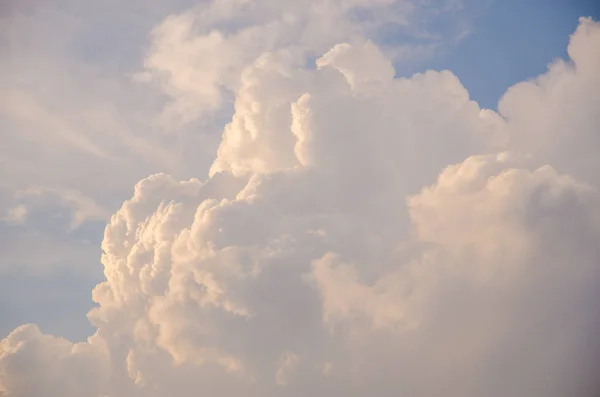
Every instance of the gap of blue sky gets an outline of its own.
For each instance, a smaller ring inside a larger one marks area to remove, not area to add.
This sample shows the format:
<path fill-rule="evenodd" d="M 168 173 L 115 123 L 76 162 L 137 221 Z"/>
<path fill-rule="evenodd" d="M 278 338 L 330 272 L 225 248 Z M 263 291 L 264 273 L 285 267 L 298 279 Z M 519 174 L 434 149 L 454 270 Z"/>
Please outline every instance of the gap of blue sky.
<path fill-rule="evenodd" d="M 507 88 L 518 82 L 532 78 L 544 72 L 548 64 L 557 58 L 567 59 L 567 46 L 570 36 L 576 28 L 580 17 L 591 17 L 595 20 L 600 19 L 600 2 L 595 0 L 495 0 L 488 9 L 472 22 L 471 31 L 455 48 L 443 52 L 427 66 L 435 70 L 448 69 L 455 73 L 472 96 L 482 107 L 495 109 L 498 101 Z"/>

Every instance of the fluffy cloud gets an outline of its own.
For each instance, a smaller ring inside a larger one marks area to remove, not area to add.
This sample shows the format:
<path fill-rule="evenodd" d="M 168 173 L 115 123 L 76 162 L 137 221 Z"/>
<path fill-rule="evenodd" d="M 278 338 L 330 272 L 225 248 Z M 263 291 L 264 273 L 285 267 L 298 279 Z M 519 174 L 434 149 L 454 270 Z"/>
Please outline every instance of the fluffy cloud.
<path fill-rule="evenodd" d="M 595 308 L 600 281 L 600 194 L 595 177 L 598 163 L 587 159 L 596 144 L 594 134 L 598 85 L 596 70 L 600 24 L 583 19 L 568 48 L 574 64 L 557 63 L 535 82 L 513 87 L 501 101 L 500 114 L 479 108 L 451 72 L 430 72 L 399 80 L 388 58 L 370 41 L 334 45 L 310 69 L 298 63 L 289 49 L 272 50 L 244 69 L 236 86 L 235 114 L 226 128 L 208 179 L 180 182 L 164 173 L 144 179 L 109 222 L 102 246 L 106 280 L 92 291 L 98 306 L 87 315 L 98 331 L 87 343 L 75 344 L 42 334 L 33 326 L 20 327 L 0 344 L 0 384 L 8 397 L 63 396 L 192 396 L 204 391 L 222 396 L 258 396 L 337 395 L 488 396 L 523 395 L 539 397 L 591 394 L 597 361 L 595 347 L 599 315 Z M 568 99 L 578 101 L 577 112 L 557 112 L 555 108 Z"/>
<path fill-rule="evenodd" d="M 287 51 L 291 64 L 301 67 L 340 40 L 353 37 L 360 43 L 367 37 L 384 42 L 379 32 L 383 21 L 409 35 L 427 31 L 436 16 L 430 8 L 418 2 L 360 1 L 311 1 L 308 7 L 293 1 L 248 1 L 133 0 L 124 4 L 111 0 L 89 7 L 71 0 L 7 2 L 0 6 L 0 51 L 5 62 L 0 62 L 0 117 L 3 121 L 0 167 L 1 190 L 11 196 L 44 188 L 43 194 L 28 194 L 6 206 L 0 197 L 0 234 L 9 236 L 0 247 L 3 252 L 2 267 L 27 265 L 25 269 L 50 268 L 43 264 L 97 263 L 98 245 L 93 250 L 81 245 L 79 240 L 90 240 L 87 232 L 70 234 L 81 226 L 86 229 L 95 227 L 87 221 L 105 220 L 130 194 L 131 186 L 143 177 L 163 171 L 179 179 L 205 175 L 215 156 L 222 128 L 230 114 L 231 99 L 239 90 L 241 72 L 268 51 Z M 64 204 L 74 207 L 70 225 L 63 222 Z M 444 0 L 453 16 L 461 14 L 459 8 Z M 155 118 L 164 107 L 166 117 L 160 125 Z M 151 43 L 147 46 L 147 34 L 156 24 Z M 141 70 L 138 76 L 153 84 L 141 84 L 133 76 Z M 47 221 L 55 216 L 60 217 L 51 227 Z M 276 93 L 271 93 L 268 100 L 277 102 Z M 68 234 L 70 241 L 55 238 Z M 31 252 L 31 245 L 45 248 Z M 162 21 L 164 15 L 174 12 L 173 16 Z M 211 117 L 198 118 L 201 113 Z"/>
<path fill-rule="evenodd" d="M 110 371 L 104 342 L 98 337 L 89 338 L 87 343 L 74 344 L 66 340 L 42 334 L 35 325 L 24 325 L 14 330 L 10 335 L 0 342 L 0 372 L 2 376 L 2 384 L 0 390 L 10 395 L 34 397 L 52 395 L 71 397 L 86 395 L 98 395 L 100 385 L 107 382 Z"/>
<path fill-rule="evenodd" d="M 600 85 L 600 75 L 597 71 L 600 67 L 600 62 L 596 55 L 600 46 L 600 33 L 596 22 L 586 18 L 582 18 L 576 32 L 572 37 L 568 49 L 571 62 L 559 60 L 550 65 L 548 72 L 531 81 L 521 83 L 511 87 L 499 103 L 499 111 L 510 123 L 510 139 L 513 147 L 523 151 L 534 152 L 541 161 L 554 165 L 557 169 L 600 187 L 600 179 L 596 171 L 600 168 L 600 160 L 596 153 L 600 140 L 596 126 L 600 125 L 600 116 L 597 111 L 600 106 L 600 95 L 598 89 Z"/>
<path fill-rule="evenodd" d="M 467 33 L 468 22 L 463 7 L 466 2 L 443 0 L 437 2 L 436 7 L 429 7 L 427 2 L 383 0 L 347 0 L 335 1 L 311 0 L 300 2 L 289 0 L 264 0 L 258 1 L 219 0 L 203 3 L 189 10 L 169 17 L 152 31 L 152 44 L 144 63 L 144 70 L 137 75 L 138 80 L 158 85 L 172 100 L 166 107 L 161 117 L 170 125 L 195 121 L 222 108 L 239 88 L 240 72 L 264 53 L 286 50 L 294 61 L 304 66 L 309 60 L 319 56 L 335 44 L 341 42 L 359 43 L 368 38 L 378 41 L 399 60 L 426 58 L 441 44 L 453 44 Z M 444 19 L 454 21 L 448 25 L 448 31 L 432 33 L 431 26 L 440 19 L 440 10 L 445 12 Z M 413 44 L 388 43 L 390 36 L 411 37 Z"/>

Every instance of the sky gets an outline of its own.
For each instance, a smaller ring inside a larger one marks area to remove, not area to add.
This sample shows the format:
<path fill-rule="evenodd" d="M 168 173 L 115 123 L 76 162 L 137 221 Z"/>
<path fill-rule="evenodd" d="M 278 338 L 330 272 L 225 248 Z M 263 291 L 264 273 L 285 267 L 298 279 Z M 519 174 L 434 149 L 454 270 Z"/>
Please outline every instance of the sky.
<path fill-rule="evenodd" d="M 192 396 L 204 390 L 223 396 L 377 395 L 386 396 L 585 396 L 594 394 L 600 314 L 596 309 L 600 284 L 600 161 L 596 153 L 600 150 L 600 8 L 596 1 L 428 0 L 139 0 L 86 3 L 73 0 L 1 2 L 0 6 L 0 397 L 49 397 Z"/>
<path fill-rule="evenodd" d="M 483 107 L 495 109 L 498 101 L 507 88 L 518 82 L 532 78 L 544 72 L 549 64 L 556 58 L 568 59 L 567 48 L 569 37 L 576 28 L 579 16 L 589 16 L 597 20 L 600 16 L 600 4 L 592 0 L 552 0 L 548 1 L 542 0 L 523 1 L 515 0 L 493 1 L 479 13 L 472 23 L 472 34 L 468 35 L 453 48 L 427 64 L 426 67 L 436 69 L 448 69 L 457 75 L 472 97 Z"/>

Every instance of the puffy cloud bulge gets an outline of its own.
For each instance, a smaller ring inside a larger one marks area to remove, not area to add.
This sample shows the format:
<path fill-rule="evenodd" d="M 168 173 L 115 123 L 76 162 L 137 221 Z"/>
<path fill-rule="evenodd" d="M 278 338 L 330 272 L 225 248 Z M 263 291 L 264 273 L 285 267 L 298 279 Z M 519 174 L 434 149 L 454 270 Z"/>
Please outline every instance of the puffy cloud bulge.
<path fill-rule="evenodd" d="M 162 173 L 138 182 L 134 194 L 110 220 L 102 245 L 106 280 L 92 291 L 97 306 L 87 316 L 98 331 L 84 344 L 43 334 L 35 325 L 22 325 L 0 342 L 0 385 L 5 397 L 90 396 L 195 396 L 201 393 L 223 396 L 377 395 L 384 396 L 585 396 L 594 394 L 600 313 L 596 310 L 600 284 L 600 167 L 598 134 L 600 99 L 600 24 L 583 18 L 569 45 L 570 62 L 556 61 L 543 76 L 511 87 L 499 103 L 499 112 L 479 108 L 451 71 L 431 72 L 396 79 L 391 60 L 369 40 L 334 45 L 316 60 L 316 67 L 304 66 L 289 48 L 262 53 L 242 70 L 235 85 L 235 106 L 207 180 L 178 181 Z"/>

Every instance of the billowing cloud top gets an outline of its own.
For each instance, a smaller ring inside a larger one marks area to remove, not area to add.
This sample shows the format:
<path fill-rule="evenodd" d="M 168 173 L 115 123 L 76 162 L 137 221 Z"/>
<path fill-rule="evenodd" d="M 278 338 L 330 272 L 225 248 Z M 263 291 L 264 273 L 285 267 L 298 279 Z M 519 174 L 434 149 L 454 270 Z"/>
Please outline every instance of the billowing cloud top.
<path fill-rule="evenodd" d="M 87 315 L 98 331 L 84 344 L 43 334 L 35 325 L 22 325 L 0 342 L 0 385 L 6 397 L 60 397 L 265 396 L 509 396 L 548 397 L 593 395 L 600 314 L 596 307 L 600 290 L 600 168 L 598 131 L 600 102 L 600 24 L 583 18 L 568 47 L 572 62 L 555 62 L 542 77 L 512 87 L 500 101 L 499 112 L 480 109 L 452 72 L 429 72 L 397 80 L 391 60 L 369 40 L 334 45 L 317 59 L 315 67 L 298 64 L 288 48 L 259 54 L 231 86 L 235 93 L 235 114 L 226 127 L 208 180 L 178 181 L 162 173 L 138 182 L 135 193 L 109 221 L 102 245 L 106 280 L 92 291 L 98 306 Z M 191 53 L 221 45 L 221 36 L 207 36 L 190 46 Z M 217 92 L 206 86 L 182 98 L 200 103 Z M 171 74 L 166 84 L 173 90 L 190 89 L 184 75 Z M 153 58 L 149 63 L 157 68 L 165 58 Z"/>

